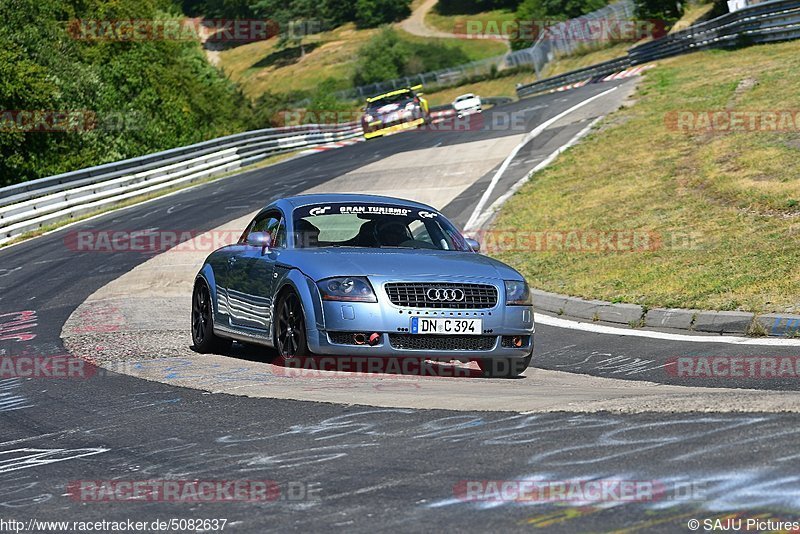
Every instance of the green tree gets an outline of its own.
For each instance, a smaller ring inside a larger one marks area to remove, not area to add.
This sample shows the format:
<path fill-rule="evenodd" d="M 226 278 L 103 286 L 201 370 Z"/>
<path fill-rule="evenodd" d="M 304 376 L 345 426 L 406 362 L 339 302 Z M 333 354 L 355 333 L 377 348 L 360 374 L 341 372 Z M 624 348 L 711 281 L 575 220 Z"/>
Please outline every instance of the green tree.
<path fill-rule="evenodd" d="M 247 129 L 250 125 L 249 103 L 235 86 L 208 63 L 197 41 L 144 40 L 130 41 L 88 39 L 68 23 L 76 19 L 92 20 L 169 19 L 176 15 L 174 5 L 167 0 L 84 0 L 80 2 L 64 2 L 60 0 L 5 0 L 0 3 L 0 16 L 4 22 L 0 29 L 0 110 L 47 111 L 82 113 L 96 117 L 95 128 L 84 131 L 48 132 L 0 131 L 0 184 L 4 185 L 153 152 Z"/>
<path fill-rule="evenodd" d="M 375 36 L 364 46 L 359 50 L 359 60 L 355 70 L 354 79 L 355 85 L 364 85 L 400 77 L 404 73 L 406 64 L 411 54 L 408 44 L 401 40 L 397 32 L 390 28 L 386 28 Z"/>
<path fill-rule="evenodd" d="M 355 5 L 355 21 L 358 27 L 363 28 L 377 27 L 382 24 L 389 23 L 401 20 L 410 15 L 410 0 L 356 0 Z"/>

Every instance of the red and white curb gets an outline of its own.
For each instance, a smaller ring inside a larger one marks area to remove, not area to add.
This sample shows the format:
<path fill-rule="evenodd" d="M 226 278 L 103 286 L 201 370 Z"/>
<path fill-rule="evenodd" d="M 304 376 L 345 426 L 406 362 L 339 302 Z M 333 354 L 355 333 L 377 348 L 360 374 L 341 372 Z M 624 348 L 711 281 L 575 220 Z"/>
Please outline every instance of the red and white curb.
<path fill-rule="evenodd" d="M 640 75 L 644 71 L 655 67 L 655 64 L 647 64 L 649 65 L 644 65 L 630 68 L 608 76 L 602 79 L 603 82 L 627 78 Z"/>
<path fill-rule="evenodd" d="M 443 122 L 443 121 L 456 115 L 455 109 L 448 109 L 450 110 L 435 111 L 430 113 L 431 124 L 437 124 Z"/>
<path fill-rule="evenodd" d="M 365 137 L 359 137 L 342 141 L 329 143 L 316 147 L 311 148 L 300 152 L 301 155 L 322 152 L 326 151 L 340 148 L 353 145 L 357 143 L 365 141 Z"/>
<path fill-rule="evenodd" d="M 640 75 L 645 71 L 655 67 L 657 64 L 649 64 L 630 68 L 611 74 L 593 83 L 598 83 L 628 78 Z M 592 78 L 590 78 L 583 81 L 563 86 L 550 90 L 550 93 L 559 92 L 568 90 L 584 86 L 591 82 Z"/>
<path fill-rule="evenodd" d="M 564 91 L 576 88 L 581 87 L 587 84 L 592 80 L 590 78 L 583 81 L 559 87 L 555 89 L 551 90 L 551 92 L 557 92 Z"/>

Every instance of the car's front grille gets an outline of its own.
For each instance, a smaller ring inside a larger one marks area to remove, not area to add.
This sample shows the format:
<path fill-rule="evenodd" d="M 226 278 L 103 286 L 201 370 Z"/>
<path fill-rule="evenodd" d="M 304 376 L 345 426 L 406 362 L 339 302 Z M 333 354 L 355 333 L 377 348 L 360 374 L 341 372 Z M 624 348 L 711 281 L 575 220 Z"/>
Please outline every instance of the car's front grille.
<path fill-rule="evenodd" d="M 437 335 L 393 334 L 389 334 L 390 345 L 395 349 L 416 350 L 445 351 L 487 351 L 492 349 L 496 342 L 496 336 L 459 336 Z"/>
<path fill-rule="evenodd" d="M 497 289 L 494 285 L 481 284 L 442 283 L 430 282 L 432 283 L 385 283 L 385 290 L 391 302 L 398 306 L 418 308 L 455 309 L 483 309 L 492 308 L 497 305 L 498 295 Z"/>

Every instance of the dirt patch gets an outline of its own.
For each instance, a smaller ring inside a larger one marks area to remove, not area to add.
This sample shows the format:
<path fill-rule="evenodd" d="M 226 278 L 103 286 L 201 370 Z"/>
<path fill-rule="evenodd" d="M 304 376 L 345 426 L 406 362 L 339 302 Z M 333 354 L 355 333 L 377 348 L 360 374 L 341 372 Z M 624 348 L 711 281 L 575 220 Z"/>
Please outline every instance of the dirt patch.
<path fill-rule="evenodd" d="M 739 100 L 743 94 L 751 90 L 759 84 L 758 80 L 752 77 L 746 77 L 740 81 L 735 90 L 733 94 L 729 100 L 726 108 L 730 110 L 735 108 Z"/>

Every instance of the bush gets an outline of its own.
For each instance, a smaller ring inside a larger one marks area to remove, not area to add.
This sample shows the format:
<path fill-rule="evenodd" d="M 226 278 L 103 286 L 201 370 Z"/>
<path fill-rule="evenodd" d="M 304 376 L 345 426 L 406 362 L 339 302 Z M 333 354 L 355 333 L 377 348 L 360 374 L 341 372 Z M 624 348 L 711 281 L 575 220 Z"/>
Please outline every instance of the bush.
<path fill-rule="evenodd" d="M 667 29 L 671 28 L 681 17 L 683 13 L 682 4 L 676 1 L 652 0 L 635 0 L 637 18 L 647 20 L 656 20 L 663 21 Z"/>
<path fill-rule="evenodd" d="M 573 19 L 597 10 L 608 4 L 607 0 L 522 0 L 517 9 L 516 18 L 521 21 L 552 21 Z M 522 40 L 512 41 L 512 47 L 517 50 L 530 47 L 533 42 Z"/>
<path fill-rule="evenodd" d="M 467 63 L 469 59 L 463 50 L 458 47 L 434 42 L 416 42 L 403 40 L 395 30 L 386 28 L 368 42 L 359 52 L 359 57 L 353 81 L 356 86 L 380 82 L 392 79 L 446 68 Z"/>
<path fill-rule="evenodd" d="M 252 9 L 258 16 L 276 21 L 281 27 L 285 27 L 290 21 L 311 20 L 319 22 L 319 27 L 332 28 L 348 22 L 355 22 L 360 28 L 375 27 L 400 20 L 410 15 L 410 0 L 254 0 L 252 4 Z M 225 2 L 229 1 L 235 4 L 243 0 L 214 0 L 214 3 Z M 202 0 L 203 3 L 210 4 L 213 0 Z M 198 2 L 200 0 L 185 0 Z"/>

